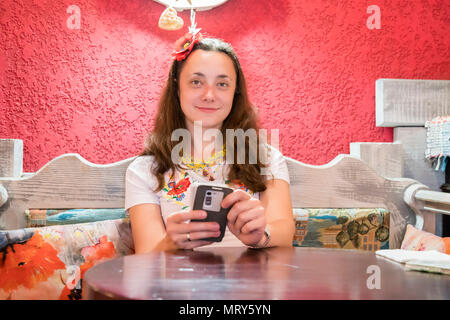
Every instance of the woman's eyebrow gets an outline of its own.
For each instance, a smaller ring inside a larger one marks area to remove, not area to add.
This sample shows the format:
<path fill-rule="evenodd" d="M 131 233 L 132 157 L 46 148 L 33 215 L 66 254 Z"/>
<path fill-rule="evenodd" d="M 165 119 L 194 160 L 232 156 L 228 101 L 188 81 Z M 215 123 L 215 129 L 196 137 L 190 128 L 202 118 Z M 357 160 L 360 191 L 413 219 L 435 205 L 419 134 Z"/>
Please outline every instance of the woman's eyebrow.
<path fill-rule="evenodd" d="M 230 79 L 232 78 L 227 75 L 223 74 L 216 77 L 219 78 L 226 78 Z"/>
<path fill-rule="evenodd" d="M 231 77 L 225 74 L 221 74 L 216 77 L 218 78 L 226 78 L 231 79 Z M 193 75 L 196 76 L 205 77 L 205 75 L 203 73 L 199 72 L 194 72 Z"/>

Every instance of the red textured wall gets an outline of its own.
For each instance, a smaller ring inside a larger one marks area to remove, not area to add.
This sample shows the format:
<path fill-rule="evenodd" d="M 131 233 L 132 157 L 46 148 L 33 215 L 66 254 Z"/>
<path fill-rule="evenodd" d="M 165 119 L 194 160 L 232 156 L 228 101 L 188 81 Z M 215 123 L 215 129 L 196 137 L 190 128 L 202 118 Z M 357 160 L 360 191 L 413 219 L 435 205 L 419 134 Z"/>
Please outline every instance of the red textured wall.
<path fill-rule="evenodd" d="M 246 74 L 252 102 L 259 107 L 263 126 L 269 129 L 279 129 L 281 150 L 286 155 L 309 164 L 325 164 L 341 153 L 349 153 L 349 142 L 364 141 L 392 142 L 392 128 L 375 128 L 375 80 L 379 78 L 450 79 L 450 5 L 448 0 L 398 1 L 322 0 L 306 1 L 231 0 L 214 10 L 197 13 L 197 21 L 203 30 L 232 43 L 238 54 Z M 186 31 L 162 31 L 156 25 L 164 6 L 150 0 L 112 1 L 76 0 L 65 1 L 45 0 L 2 0 L 0 6 L 0 138 L 19 138 L 24 140 L 24 172 L 35 171 L 55 157 L 65 153 L 79 153 L 88 160 L 100 164 L 118 161 L 135 155 L 141 150 L 146 132 L 151 129 L 160 92 L 168 72 L 173 42 Z M 381 29 L 370 30 L 366 25 L 368 6 L 374 4 L 381 8 Z M 77 5 L 81 10 L 81 29 L 70 30 L 65 23 L 70 15 L 65 11 L 69 5 Z M 188 23 L 188 11 L 179 14 Z"/>

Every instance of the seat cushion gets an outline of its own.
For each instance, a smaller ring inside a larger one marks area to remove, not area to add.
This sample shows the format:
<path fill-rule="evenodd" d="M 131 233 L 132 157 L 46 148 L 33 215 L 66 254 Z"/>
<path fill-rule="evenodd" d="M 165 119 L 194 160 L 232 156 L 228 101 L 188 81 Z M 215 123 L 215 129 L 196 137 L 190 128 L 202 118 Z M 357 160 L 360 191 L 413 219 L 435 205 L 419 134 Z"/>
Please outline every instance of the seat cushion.
<path fill-rule="evenodd" d="M 129 218 L 99 221 L 88 223 L 65 225 L 57 225 L 47 227 L 0 231 L 0 299 L 81 299 L 81 283 L 86 270 L 98 263 L 116 257 L 135 253 L 134 249 Z"/>
<path fill-rule="evenodd" d="M 296 231 L 293 242 L 293 246 L 308 247 L 317 247 L 343 249 L 355 249 L 369 251 L 373 251 L 389 248 L 389 212 L 382 208 L 367 209 L 349 208 L 336 209 L 294 208 L 294 217 L 296 225 Z"/>

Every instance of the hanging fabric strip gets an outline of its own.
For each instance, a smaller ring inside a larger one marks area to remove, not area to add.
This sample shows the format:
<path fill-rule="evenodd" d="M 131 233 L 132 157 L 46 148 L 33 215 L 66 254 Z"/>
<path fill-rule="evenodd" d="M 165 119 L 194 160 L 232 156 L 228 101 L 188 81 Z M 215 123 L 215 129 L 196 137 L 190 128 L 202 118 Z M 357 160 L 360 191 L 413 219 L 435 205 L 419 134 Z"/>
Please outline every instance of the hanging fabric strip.
<path fill-rule="evenodd" d="M 448 156 L 444 156 L 443 162 L 441 166 L 441 171 L 443 172 L 445 171 L 448 159 Z"/>

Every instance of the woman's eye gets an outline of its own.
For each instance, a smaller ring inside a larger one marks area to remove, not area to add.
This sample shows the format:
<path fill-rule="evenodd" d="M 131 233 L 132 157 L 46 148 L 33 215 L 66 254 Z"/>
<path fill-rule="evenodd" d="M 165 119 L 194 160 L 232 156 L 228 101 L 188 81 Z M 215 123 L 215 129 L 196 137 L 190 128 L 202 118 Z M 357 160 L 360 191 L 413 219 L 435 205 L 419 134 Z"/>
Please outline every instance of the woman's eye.
<path fill-rule="evenodd" d="M 228 87 L 228 83 L 224 82 L 220 82 L 222 83 L 218 83 L 219 86 L 224 88 L 227 87 Z"/>
<path fill-rule="evenodd" d="M 198 80 L 191 80 L 191 84 L 195 86 L 197 86 L 201 85 L 201 82 Z"/>

